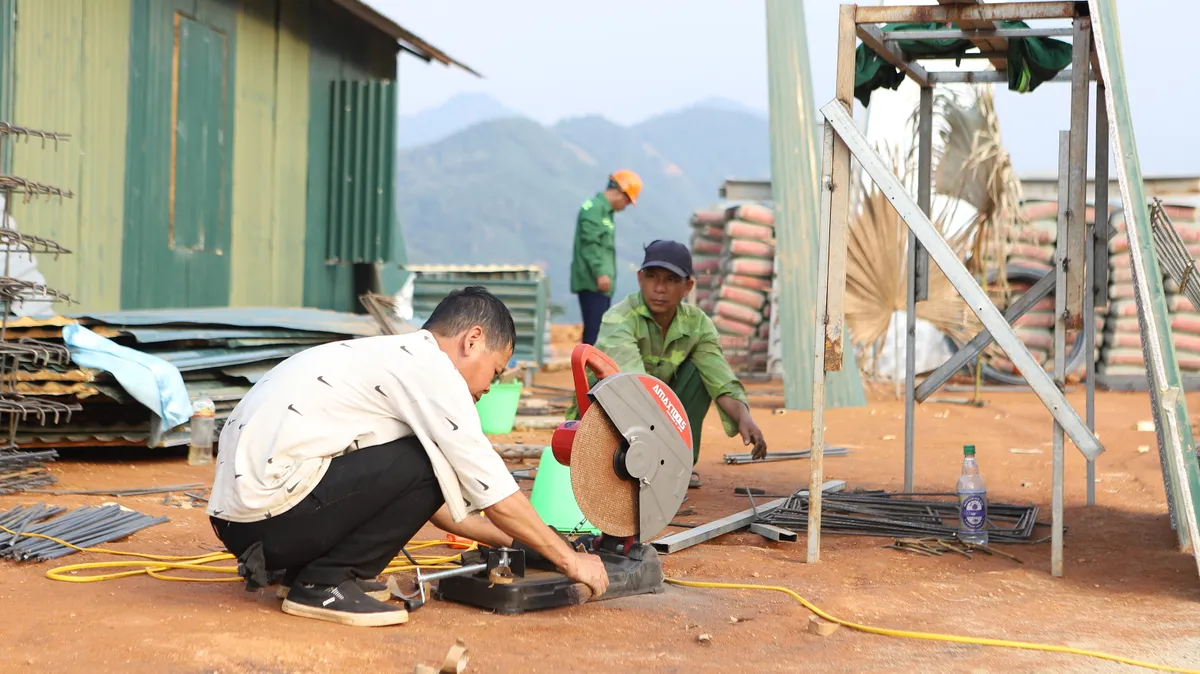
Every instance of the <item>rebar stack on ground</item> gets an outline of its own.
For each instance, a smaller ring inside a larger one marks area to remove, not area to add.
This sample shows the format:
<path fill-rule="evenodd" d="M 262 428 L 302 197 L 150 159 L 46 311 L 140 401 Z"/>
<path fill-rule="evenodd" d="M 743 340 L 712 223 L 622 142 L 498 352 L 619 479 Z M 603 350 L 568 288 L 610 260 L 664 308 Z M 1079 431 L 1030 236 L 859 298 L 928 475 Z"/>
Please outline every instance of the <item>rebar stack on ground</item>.
<path fill-rule="evenodd" d="M 878 492 L 827 493 L 822 497 L 821 533 L 903 538 L 954 538 L 958 529 L 959 509 L 956 495 L 951 493 L 892 493 Z M 990 543 L 1030 543 L 1037 524 L 1038 507 L 989 503 L 987 510 L 987 527 Z M 806 531 L 808 519 L 808 497 L 806 493 L 794 495 L 780 507 L 760 515 L 757 521 L 797 531 Z"/>
<path fill-rule="evenodd" d="M 0 381 L 0 415 L 7 416 L 7 438 L 0 446 L 0 494 L 53 483 L 54 479 L 37 459 L 20 458 L 16 442 L 18 423 L 33 419 L 44 425 L 49 421 L 57 423 L 82 408 L 77 404 L 66 404 L 43 398 L 26 397 L 17 392 L 18 372 L 22 367 L 36 369 L 69 364 L 70 356 L 65 346 L 28 339 L 11 339 L 7 332 L 14 305 L 23 306 L 26 301 L 44 302 L 73 301 L 67 294 L 42 284 L 12 276 L 12 255 L 48 254 L 56 257 L 72 252 L 49 239 L 18 233 L 10 217 L 14 194 L 22 194 L 25 204 L 40 196 L 73 197 L 70 191 L 17 176 L 0 175 L 0 191 L 4 196 L 4 205 L 0 220 L 0 246 L 3 250 L 3 264 L 0 276 Z M 54 149 L 69 138 L 65 134 L 31 129 L 0 121 L 0 158 L 10 157 L 13 138 L 38 138 L 53 141 Z M 39 452 L 25 457 L 56 458 L 54 452 Z"/>
<path fill-rule="evenodd" d="M 52 461 L 58 456 L 54 449 L 36 452 L 22 452 L 6 451 L 0 452 L 0 495 L 8 494 L 24 490 L 51 485 L 58 480 L 49 473 L 43 462 Z"/>
<path fill-rule="evenodd" d="M 762 459 L 752 459 L 752 453 L 725 453 L 724 462 L 731 465 L 738 465 L 807 459 L 811 457 L 811 450 L 805 450 L 772 452 Z M 824 457 L 841 457 L 848 456 L 849 449 L 842 447 L 826 447 L 824 451 Z"/>
<path fill-rule="evenodd" d="M 20 561 L 48 561 L 74 553 L 76 549 L 32 534 L 56 538 L 81 548 L 93 547 L 123 538 L 148 527 L 168 521 L 168 517 L 155 517 L 113 505 L 82 507 L 60 515 L 64 508 L 40 504 L 30 507 L 19 506 L 0 514 L 0 524 L 13 533 L 0 531 L 0 557 Z"/>

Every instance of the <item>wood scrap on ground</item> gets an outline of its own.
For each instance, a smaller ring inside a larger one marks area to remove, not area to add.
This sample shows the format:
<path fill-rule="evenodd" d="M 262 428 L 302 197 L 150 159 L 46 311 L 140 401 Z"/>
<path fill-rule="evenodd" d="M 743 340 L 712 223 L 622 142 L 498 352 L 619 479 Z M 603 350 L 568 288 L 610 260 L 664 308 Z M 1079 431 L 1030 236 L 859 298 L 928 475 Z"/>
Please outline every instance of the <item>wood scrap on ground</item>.
<path fill-rule="evenodd" d="M 978 545 L 953 539 L 925 538 L 896 538 L 892 543 L 883 547 L 926 556 L 941 556 L 947 553 L 954 553 L 972 560 L 972 553 L 978 552 L 983 554 L 1000 556 L 1023 565 L 1023 561 L 1012 555 L 1000 551 L 988 546 Z"/>

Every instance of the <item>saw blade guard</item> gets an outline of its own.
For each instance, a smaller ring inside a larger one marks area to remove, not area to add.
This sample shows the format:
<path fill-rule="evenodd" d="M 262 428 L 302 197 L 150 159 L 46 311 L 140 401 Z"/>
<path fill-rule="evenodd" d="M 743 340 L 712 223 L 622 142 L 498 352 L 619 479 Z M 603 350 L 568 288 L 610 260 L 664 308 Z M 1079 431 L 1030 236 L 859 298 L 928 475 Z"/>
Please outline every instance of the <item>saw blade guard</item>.
<path fill-rule="evenodd" d="M 612 451 L 610 464 L 616 475 L 637 485 L 637 538 L 643 542 L 649 540 L 665 529 L 686 497 L 693 461 L 691 427 L 682 403 L 668 385 L 653 376 L 634 373 L 617 373 L 604 378 L 591 389 L 590 395 L 623 440 Z M 573 488 L 579 501 L 591 500 L 581 497 L 580 491 L 589 489 L 589 485 L 573 480 Z"/>

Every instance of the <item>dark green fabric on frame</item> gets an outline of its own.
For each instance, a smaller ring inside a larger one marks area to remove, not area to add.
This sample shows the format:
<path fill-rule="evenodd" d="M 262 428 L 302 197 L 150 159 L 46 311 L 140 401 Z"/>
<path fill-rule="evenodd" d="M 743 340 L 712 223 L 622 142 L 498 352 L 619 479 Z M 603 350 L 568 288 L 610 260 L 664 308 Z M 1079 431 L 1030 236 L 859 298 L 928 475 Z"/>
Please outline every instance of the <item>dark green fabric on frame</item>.
<path fill-rule="evenodd" d="M 1009 90 L 1025 93 L 1032 91 L 1070 65 L 1072 58 L 1072 47 L 1070 43 L 1050 38 L 1009 38 L 1008 60 Z M 865 106 L 869 105 L 871 93 L 880 87 L 896 90 L 906 77 L 903 73 L 863 44 L 859 44 L 856 50 L 855 84 L 854 95 Z M 933 40 L 899 40 L 896 44 L 909 56 L 962 55 L 975 46 L 970 41 L 962 39 L 937 39 Z M 883 32 L 911 30 L 936 30 L 945 28 L 945 24 L 931 23 L 902 23 L 884 25 Z M 1028 24 L 1020 21 L 996 21 L 998 28 L 1029 28 Z"/>

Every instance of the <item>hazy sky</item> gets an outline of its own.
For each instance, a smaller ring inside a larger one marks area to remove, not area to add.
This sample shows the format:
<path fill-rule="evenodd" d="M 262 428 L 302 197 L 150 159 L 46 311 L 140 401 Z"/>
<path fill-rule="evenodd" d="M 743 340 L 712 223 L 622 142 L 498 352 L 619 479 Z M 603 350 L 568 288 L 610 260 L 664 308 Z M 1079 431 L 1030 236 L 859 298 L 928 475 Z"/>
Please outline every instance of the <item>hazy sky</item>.
<path fill-rule="evenodd" d="M 561 0 L 438 0 L 367 0 L 398 23 L 484 74 L 485 80 L 406 56 L 400 59 L 400 109 L 405 115 L 436 106 L 460 92 L 483 91 L 515 110 L 545 123 L 584 114 L 601 114 L 620 123 L 630 123 L 713 96 L 722 96 L 765 111 L 767 104 L 767 82 L 764 3 L 760 0 L 612 0 L 601 2 L 569 2 Z M 1200 131 L 1192 121 L 1200 94 L 1190 75 L 1195 66 L 1191 29 L 1200 24 L 1200 3 L 1193 0 L 1119 0 L 1121 29 L 1137 138 L 1145 173 L 1200 173 Z M 1024 97 L 998 90 L 997 103 L 1005 135 L 1016 148 L 1032 144 L 1034 157 L 1023 157 L 1014 149 L 1014 161 L 1021 172 L 1054 169 L 1037 149 L 1060 128 L 1066 128 L 1069 115 L 1069 86 L 1049 84 Z M 838 0 L 804 0 L 817 105 L 832 98 Z"/>

